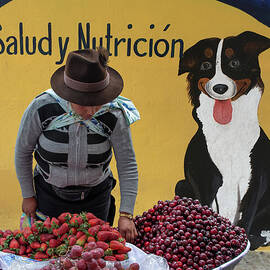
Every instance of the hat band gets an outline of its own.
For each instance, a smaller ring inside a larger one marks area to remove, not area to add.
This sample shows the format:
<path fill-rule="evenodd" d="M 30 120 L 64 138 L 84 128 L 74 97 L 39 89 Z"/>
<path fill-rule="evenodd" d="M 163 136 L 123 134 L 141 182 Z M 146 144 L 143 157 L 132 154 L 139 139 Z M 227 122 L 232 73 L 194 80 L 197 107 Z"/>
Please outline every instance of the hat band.
<path fill-rule="evenodd" d="M 68 87 L 79 91 L 86 92 L 97 92 L 104 89 L 105 88 L 109 85 L 110 77 L 109 73 L 106 70 L 106 76 L 104 80 L 92 83 L 88 82 L 88 83 L 75 80 L 71 78 L 64 72 L 64 82 Z"/>

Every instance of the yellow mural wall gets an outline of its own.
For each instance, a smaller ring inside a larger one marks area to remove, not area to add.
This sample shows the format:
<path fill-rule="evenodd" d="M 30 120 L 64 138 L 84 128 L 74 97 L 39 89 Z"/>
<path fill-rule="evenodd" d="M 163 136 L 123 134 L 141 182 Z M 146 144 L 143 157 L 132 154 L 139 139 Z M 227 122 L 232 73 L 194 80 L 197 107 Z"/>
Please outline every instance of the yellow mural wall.
<path fill-rule="evenodd" d="M 141 119 L 132 126 L 133 141 L 139 168 L 139 191 L 135 208 L 135 214 L 139 214 L 146 210 L 159 200 L 172 199 L 176 182 L 184 177 L 183 165 L 186 148 L 197 127 L 191 115 L 192 108 L 188 100 L 185 76 L 177 77 L 180 43 L 175 43 L 174 52 L 172 48 L 173 41 L 181 39 L 185 50 L 199 40 L 210 37 L 225 37 L 249 30 L 270 37 L 269 28 L 243 12 L 213 0 L 172 0 L 168 1 L 154 0 L 145 1 L 107 0 L 94 1 L 82 0 L 48 0 L 44 1 L 24 0 L 25 1 L 14 0 L 0 8 L 0 53 L 1 94 L 0 115 L 0 179 L 1 183 L 0 194 L 0 229 L 19 228 L 19 218 L 21 214 L 21 194 L 14 167 L 14 150 L 17 132 L 22 114 L 32 99 L 41 92 L 50 87 L 50 76 L 60 65 L 60 45 L 67 45 L 67 52 L 78 49 L 79 40 L 87 39 L 87 23 L 90 28 L 89 39 L 103 37 L 104 42 L 108 40 L 105 36 L 110 25 L 112 55 L 109 64 L 120 72 L 125 83 L 122 95 L 132 99 L 141 114 Z M 270 49 L 261 54 L 259 58 L 265 90 L 259 109 L 259 119 L 264 130 L 270 137 Z M 33 42 L 36 37 L 36 52 L 31 55 L 26 52 L 26 41 L 31 42 L 27 52 L 33 52 Z M 145 39 L 136 45 L 138 56 L 132 48 L 137 39 Z M 119 207 L 119 190 L 118 185 L 114 191 Z M 159 39 L 167 40 L 156 44 L 158 56 L 151 47 L 155 45 Z M 119 43 L 115 53 L 115 38 L 119 41 L 122 37 L 126 40 Z M 116 177 L 115 162 L 112 167 Z"/>

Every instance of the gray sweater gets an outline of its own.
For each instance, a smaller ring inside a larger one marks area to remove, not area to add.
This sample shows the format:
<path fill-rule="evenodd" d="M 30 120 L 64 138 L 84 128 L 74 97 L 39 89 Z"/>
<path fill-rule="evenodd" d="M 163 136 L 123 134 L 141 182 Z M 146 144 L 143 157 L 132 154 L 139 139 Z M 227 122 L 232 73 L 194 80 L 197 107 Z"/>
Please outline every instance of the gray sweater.
<path fill-rule="evenodd" d="M 60 163 L 44 160 L 48 164 L 49 170 L 46 174 L 38 164 L 36 167 L 38 171 L 42 171 L 46 176 L 45 181 L 56 186 L 63 187 L 70 185 L 78 185 L 93 186 L 103 182 L 111 172 L 109 165 L 104 171 L 95 169 L 89 163 L 89 156 L 95 156 L 112 148 L 116 159 L 120 186 L 121 199 L 120 206 L 120 211 L 133 214 L 134 206 L 136 198 L 138 185 L 138 178 L 137 165 L 133 148 L 130 129 L 126 122 L 121 110 L 109 112 L 117 119 L 110 138 L 99 144 L 88 144 L 89 140 L 87 136 L 94 135 L 86 127 L 80 123 L 71 124 L 67 129 L 56 131 L 61 135 L 68 136 L 68 143 L 56 143 L 49 140 L 47 135 L 44 128 L 45 123 L 54 118 L 50 115 L 44 120 L 44 115 L 48 115 L 51 107 L 56 107 L 55 100 L 47 94 L 42 94 L 33 100 L 24 113 L 22 118 L 17 137 L 15 152 L 15 165 L 17 177 L 20 183 L 23 198 L 34 197 L 35 193 L 33 185 L 33 151 L 38 152 L 39 148 L 55 153 L 56 158 L 59 153 L 68 157 L 66 167 L 60 166 Z"/>

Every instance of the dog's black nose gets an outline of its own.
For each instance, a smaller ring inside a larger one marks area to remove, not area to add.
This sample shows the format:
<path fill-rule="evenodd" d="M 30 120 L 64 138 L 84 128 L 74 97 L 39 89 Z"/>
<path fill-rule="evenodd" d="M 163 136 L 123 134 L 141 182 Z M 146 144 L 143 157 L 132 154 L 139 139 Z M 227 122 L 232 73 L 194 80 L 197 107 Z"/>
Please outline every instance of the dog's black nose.
<path fill-rule="evenodd" d="M 228 86 L 223 84 L 218 84 L 213 87 L 214 92 L 218 93 L 219 94 L 223 94 L 228 90 Z"/>

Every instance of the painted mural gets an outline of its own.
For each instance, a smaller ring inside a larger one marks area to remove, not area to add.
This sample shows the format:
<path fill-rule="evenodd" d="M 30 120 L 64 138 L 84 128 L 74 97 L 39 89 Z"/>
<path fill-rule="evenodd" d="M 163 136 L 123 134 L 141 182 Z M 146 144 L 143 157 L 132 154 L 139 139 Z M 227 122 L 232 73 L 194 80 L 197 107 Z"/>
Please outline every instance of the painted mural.
<path fill-rule="evenodd" d="M 258 118 L 258 107 L 264 91 L 264 84 L 260 75 L 261 71 L 258 59 L 259 54 L 270 48 L 270 39 L 257 33 L 247 31 L 235 36 L 227 37 L 223 39 L 217 38 L 208 38 L 201 40 L 184 52 L 184 56 L 179 65 L 179 76 L 187 72 L 189 98 L 193 107 L 193 117 L 198 125 L 198 130 L 189 143 L 186 153 L 184 164 L 185 180 L 177 183 L 175 191 L 177 195 L 196 198 L 236 224 L 245 228 L 248 234 L 253 249 L 265 244 L 269 243 L 270 221 L 270 142 L 259 123 Z"/>

